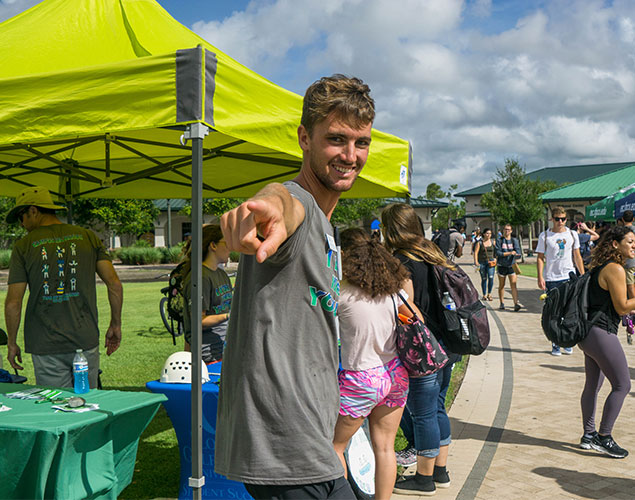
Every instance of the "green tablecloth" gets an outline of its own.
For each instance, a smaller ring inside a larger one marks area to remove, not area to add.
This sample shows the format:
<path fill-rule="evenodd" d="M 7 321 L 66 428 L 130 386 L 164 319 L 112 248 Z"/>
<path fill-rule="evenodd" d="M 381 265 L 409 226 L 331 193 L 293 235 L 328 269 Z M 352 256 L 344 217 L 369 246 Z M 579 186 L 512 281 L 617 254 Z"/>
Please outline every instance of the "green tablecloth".
<path fill-rule="evenodd" d="M 141 392 L 107 391 L 92 390 L 83 397 L 90 403 L 100 404 L 100 410 L 83 413 L 72 413 L 54 412 L 50 403 L 36 404 L 31 400 L 19 400 L 6 398 L 5 393 L 22 390 L 32 386 L 9 384 L 0 384 L 0 402 L 13 409 L 0 413 L 0 499 L 24 499 L 57 498 L 67 500 L 73 499 L 98 498 L 116 499 L 119 493 L 132 481 L 139 437 L 154 416 L 161 402 L 166 399 L 164 395 Z M 64 396 L 73 395 L 68 391 Z"/>

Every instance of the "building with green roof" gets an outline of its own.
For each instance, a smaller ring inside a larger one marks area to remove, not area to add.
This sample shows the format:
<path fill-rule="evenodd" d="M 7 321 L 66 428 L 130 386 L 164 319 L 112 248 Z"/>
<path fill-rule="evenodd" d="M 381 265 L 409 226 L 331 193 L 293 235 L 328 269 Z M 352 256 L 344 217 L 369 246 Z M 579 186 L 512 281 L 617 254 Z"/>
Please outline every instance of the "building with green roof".
<path fill-rule="evenodd" d="M 543 198 L 549 207 L 559 205 L 564 207 L 570 219 L 583 219 L 586 206 L 631 183 L 635 180 L 635 162 L 612 163 L 547 167 L 527 173 L 526 177 L 532 180 L 551 181 L 566 185 L 544 194 Z M 455 196 L 464 197 L 466 204 L 466 217 L 468 234 L 475 226 L 484 227 L 495 227 L 488 210 L 481 205 L 481 196 L 492 190 L 492 182 L 459 192 Z M 621 186 L 611 190 L 603 185 L 607 177 L 607 186 L 622 182 L 630 175 L 630 179 Z M 588 181 L 594 181 L 580 188 L 572 187 Z M 539 224 L 535 230 L 542 230 L 543 225 Z M 599 194 L 608 190 L 611 191 L 605 195 Z M 550 193 L 555 193 L 548 198 L 544 196 Z"/>

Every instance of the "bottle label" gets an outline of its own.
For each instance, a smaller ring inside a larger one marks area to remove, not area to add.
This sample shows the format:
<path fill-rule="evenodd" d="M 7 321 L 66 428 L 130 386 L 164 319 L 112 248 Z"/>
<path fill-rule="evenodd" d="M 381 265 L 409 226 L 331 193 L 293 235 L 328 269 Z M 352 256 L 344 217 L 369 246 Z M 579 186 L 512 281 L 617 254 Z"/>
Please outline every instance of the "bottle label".
<path fill-rule="evenodd" d="M 74 363 L 73 366 L 73 371 L 76 372 L 81 372 L 88 371 L 88 367 L 87 363 Z"/>

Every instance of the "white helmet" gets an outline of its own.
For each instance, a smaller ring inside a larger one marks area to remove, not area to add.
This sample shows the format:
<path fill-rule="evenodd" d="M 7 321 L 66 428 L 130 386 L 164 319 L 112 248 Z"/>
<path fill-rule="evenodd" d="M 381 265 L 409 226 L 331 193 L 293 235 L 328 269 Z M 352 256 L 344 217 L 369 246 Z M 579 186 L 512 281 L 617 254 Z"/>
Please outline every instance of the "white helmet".
<path fill-rule="evenodd" d="M 191 383 L 191 373 L 192 357 L 190 352 L 181 351 L 171 354 L 167 359 L 163 368 L 160 380 L 161 383 Z M 202 384 L 210 381 L 207 367 L 202 360 Z"/>

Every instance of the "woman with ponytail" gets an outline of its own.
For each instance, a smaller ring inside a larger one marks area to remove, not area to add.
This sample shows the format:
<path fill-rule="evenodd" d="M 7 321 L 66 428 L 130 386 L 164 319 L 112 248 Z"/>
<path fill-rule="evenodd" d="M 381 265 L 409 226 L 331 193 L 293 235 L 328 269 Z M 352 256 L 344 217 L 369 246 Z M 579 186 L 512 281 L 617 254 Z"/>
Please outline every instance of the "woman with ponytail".
<path fill-rule="evenodd" d="M 201 289 L 203 298 L 202 303 L 202 358 L 205 363 L 221 360 L 223 351 L 232 296 L 232 288 L 230 280 L 226 273 L 219 265 L 227 262 L 229 257 L 229 251 L 223 239 L 223 235 L 219 225 L 210 223 L 202 228 L 202 274 Z M 189 352 L 191 341 L 191 266 L 191 247 L 188 248 L 182 273 L 185 277 L 183 282 L 184 308 L 184 324 L 185 350 Z"/>
<path fill-rule="evenodd" d="M 578 344 L 584 353 L 585 385 L 581 397 L 582 420 L 584 433 L 579 446 L 584 449 L 592 449 L 616 458 L 625 458 L 629 452 L 618 445 L 612 437 L 611 433 L 624 401 L 631 388 L 631 376 L 626 357 L 617 335 L 620 316 L 631 313 L 635 310 L 635 298 L 627 299 L 626 273 L 624 267 L 626 260 L 635 258 L 635 235 L 628 227 L 614 226 L 604 232 L 591 254 L 588 315 L 593 324 L 584 340 Z M 610 382 L 611 390 L 605 401 L 600 425 L 596 431 L 595 417 L 598 394 L 605 378 Z"/>
<path fill-rule="evenodd" d="M 354 228 L 342 231 L 343 275 L 338 312 L 340 327 L 342 368 L 338 376 L 340 388 L 341 407 L 334 435 L 334 447 L 346 471 L 344 452 L 350 439 L 368 416 L 375 461 L 375 499 L 390 499 L 396 477 L 396 462 L 394 450 L 394 442 L 408 392 L 408 375 L 396 354 L 395 308 L 400 307 L 403 313 L 408 311 L 406 306 L 400 303 L 397 295 L 408 275 L 406 270 L 397 259 L 390 255 L 377 238 L 370 238 L 362 229 Z"/>
<path fill-rule="evenodd" d="M 417 464 L 417 473 L 397 483 L 394 489 L 396 493 L 412 495 L 434 495 L 437 487 L 446 488 L 451 485 L 446 466 L 451 437 L 450 422 L 446 412 L 445 399 L 451 376 L 452 365 L 461 358 L 444 347 L 451 360 L 441 370 L 430 375 L 409 379 L 410 389 L 401 425 L 408 444 L 406 449 L 398 453 L 398 464 L 406 466 Z M 438 298 L 434 297 L 435 289 L 433 265 L 439 265 L 454 269 L 453 265 L 436 245 L 425 238 L 420 218 L 409 204 L 398 203 L 387 206 L 382 213 L 382 225 L 386 246 L 409 270 L 409 278 L 404 285 L 405 292 L 409 294 L 433 333 L 442 323 L 442 307 Z"/>

